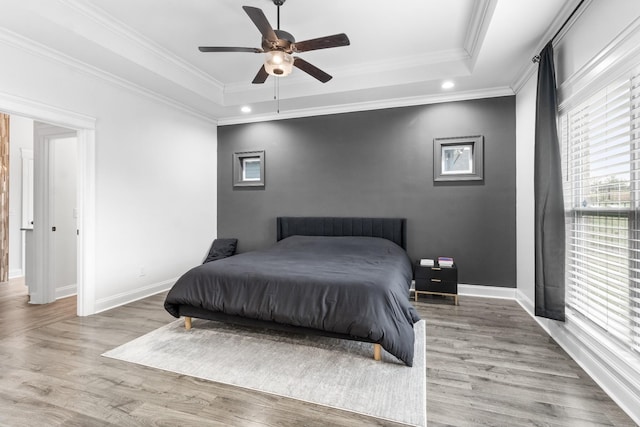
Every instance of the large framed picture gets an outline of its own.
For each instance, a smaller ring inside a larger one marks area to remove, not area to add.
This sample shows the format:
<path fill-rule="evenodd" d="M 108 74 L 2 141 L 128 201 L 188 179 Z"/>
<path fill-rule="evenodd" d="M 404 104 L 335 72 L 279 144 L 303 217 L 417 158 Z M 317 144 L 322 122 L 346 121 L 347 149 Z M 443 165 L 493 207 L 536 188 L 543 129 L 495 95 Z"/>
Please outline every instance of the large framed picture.
<path fill-rule="evenodd" d="M 483 180 L 483 135 L 476 135 L 476 136 L 441 138 L 434 138 L 434 181 L 438 182 L 447 181 L 470 181 Z"/>
<path fill-rule="evenodd" d="M 265 168 L 264 155 L 264 151 L 253 151 L 249 152 L 235 152 L 233 155 L 233 187 L 264 187 L 265 183 L 264 174 Z"/>

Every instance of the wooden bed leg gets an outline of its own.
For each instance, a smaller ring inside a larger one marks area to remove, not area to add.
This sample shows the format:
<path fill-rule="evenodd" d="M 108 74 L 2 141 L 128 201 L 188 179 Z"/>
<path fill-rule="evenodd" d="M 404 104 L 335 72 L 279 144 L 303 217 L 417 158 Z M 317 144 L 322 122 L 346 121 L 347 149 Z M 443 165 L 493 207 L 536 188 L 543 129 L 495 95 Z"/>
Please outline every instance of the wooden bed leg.
<path fill-rule="evenodd" d="M 192 318 L 190 317 L 185 317 L 185 328 L 186 330 L 190 330 L 192 326 Z"/>
<path fill-rule="evenodd" d="M 381 345 L 376 343 L 374 343 L 374 360 L 379 361 L 381 360 Z"/>

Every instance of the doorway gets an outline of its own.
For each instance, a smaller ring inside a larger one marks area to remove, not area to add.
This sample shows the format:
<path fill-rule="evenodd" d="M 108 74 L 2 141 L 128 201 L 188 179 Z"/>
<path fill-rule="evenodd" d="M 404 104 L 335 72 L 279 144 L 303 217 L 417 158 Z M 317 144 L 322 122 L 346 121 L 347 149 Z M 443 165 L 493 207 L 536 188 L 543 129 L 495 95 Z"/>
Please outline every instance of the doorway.
<path fill-rule="evenodd" d="M 37 121 L 71 129 L 76 132 L 77 142 L 76 150 L 77 154 L 77 249 L 77 313 L 80 317 L 95 313 L 95 119 L 84 115 L 24 98 L 0 92 L 0 111 L 12 115 L 16 115 L 33 119 Z M 38 233 L 34 228 L 34 247 L 39 251 L 36 255 L 39 259 L 43 259 L 45 247 L 51 244 L 51 239 L 47 239 L 47 234 L 41 227 Z M 34 274 L 43 279 L 48 268 L 41 263 L 36 263 Z M 34 197 L 37 201 L 46 196 L 37 190 L 42 186 L 36 186 Z M 34 213 L 34 223 L 38 216 L 37 209 Z M 46 211 L 40 217 L 46 219 Z"/>
<path fill-rule="evenodd" d="M 77 131 L 35 121 L 34 126 L 34 187 L 33 238 L 31 242 L 34 248 L 27 248 L 27 254 L 33 257 L 37 262 L 31 264 L 36 268 L 29 269 L 26 278 L 30 296 L 30 303 L 35 304 L 51 303 L 57 299 L 76 294 L 77 286 L 77 185 Z"/>

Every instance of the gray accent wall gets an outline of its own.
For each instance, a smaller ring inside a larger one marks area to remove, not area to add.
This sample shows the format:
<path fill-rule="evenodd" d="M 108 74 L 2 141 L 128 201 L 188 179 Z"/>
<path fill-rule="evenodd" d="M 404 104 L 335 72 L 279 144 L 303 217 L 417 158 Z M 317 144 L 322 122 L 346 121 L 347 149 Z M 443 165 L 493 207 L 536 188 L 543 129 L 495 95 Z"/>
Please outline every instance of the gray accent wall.
<path fill-rule="evenodd" d="M 342 216 L 405 217 L 408 224 L 408 254 L 413 259 L 452 256 L 458 265 L 460 283 L 512 287 L 516 285 L 515 152 L 515 96 L 484 99 L 226 126 L 218 127 L 218 236 L 239 238 L 238 252 L 266 248 L 276 241 L 276 216 Z M 479 135 L 484 135 L 484 181 L 433 183 L 433 138 Z M 265 188 L 233 188 L 232 163 L 234 152 L 265 151 Z"/>

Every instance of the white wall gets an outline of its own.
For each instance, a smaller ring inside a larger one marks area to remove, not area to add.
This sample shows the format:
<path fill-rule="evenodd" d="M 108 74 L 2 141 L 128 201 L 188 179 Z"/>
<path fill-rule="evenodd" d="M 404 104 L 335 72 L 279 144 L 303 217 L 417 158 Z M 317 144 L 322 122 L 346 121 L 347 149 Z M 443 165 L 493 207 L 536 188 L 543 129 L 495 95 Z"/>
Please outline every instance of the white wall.
<path fill-rule="evenodd" d="M 516 214 L 517 286 L 518 293 L 532 306 L 534 299 L 535 276 L 534 217 L 534 148 L 535 126 L 535 108 L 537 84 L 537 74 L 535 74 L 527 81 L 516 96 Z"/>
<path fill-rule="evenodd" d="M 19 277 L 24 275 L 23 266 L 23 232 L 19 230 L 23 226 L 22 221 L 22 171 L 21 148 L 33 149 L 33 120 L 17 116 L 10 116 L 10 173 L 9 230 L 9 278 Z"/>
<path fill-rule="evenodd" d="M 602 67 L 597 62 L 613 45 L 624 46 L 626 40 L 629 49 L 636 49 L 638 45 L 632 41 L 640 35 L 640 0 L 595 1 L 587 2 L 588 6 L 554 48 L 556 56 L 556 72 L 561 104 L 569 96 L 576 93 L 575 89 L 568 89 L 572 83 L 586 76 L 597 80 L 601 77 Z M 517 149 L 516 159 L 517 205 L 517 299 L 532 314 L 534 295 L 534 234 L 533 167 L 536 84 L 536 74 L 521 88 L 516 97 Z M 550 334 L 636 422 L 640 424 L 640 375 L 636 367 L 631 366 L 613 350 L 587 336 L 569 320 L 564 323 L 535 318 Z"/>
<path fill-rule="evenodd" d="M 183 272 L 201 260 L 216 233 L 216 173 L 217 131 L 214 123 L 172 107 L 165 103 L 37 53 L 31 53 L 16 45 L 0 43 L 0 96 L 8 94 L 96 118 L 95 215 L 96 232 L 95 297 L 96 311 L 165 289 Z"/>

